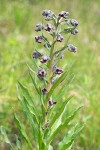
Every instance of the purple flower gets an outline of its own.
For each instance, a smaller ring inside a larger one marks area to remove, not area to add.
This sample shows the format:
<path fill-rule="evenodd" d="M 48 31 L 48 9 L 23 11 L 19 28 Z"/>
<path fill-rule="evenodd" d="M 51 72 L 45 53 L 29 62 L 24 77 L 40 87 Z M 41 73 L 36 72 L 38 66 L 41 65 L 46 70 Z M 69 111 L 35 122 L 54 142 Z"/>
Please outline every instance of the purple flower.
<path fill-rule="evenodd" d="M 52 100 L 49 100 L 49 106 L 55 105 L 57 102 Z"/>
<path fill-rule="evenodd" d="M 44 19 L 47 21 L 51 20 L 54 13 L 50 10 L 43 10 L 42 15 L 47 17 Z"/>
<path fill-rule="evenodd" d="M 75 45 L 70 44 L 69 46 L 68 44 L 68 50 L 71 52 L 77 52 L 77 47 L 73 46 Z"/>
<path fill-rule="evenodd" d="M 57 37 L 57 41 L 59 42 L 61 42 L 65 39 L 60 35 L 62 34 L 58 34 Z"/>
<path fill-rule="evenodd" d="M 45 30 L 50 32 L 50 31 L 52 28 L 51 24 L 47 24 L 44 29 L 45 29 Z"/>
<path fill-rule="evenodd" d="M 46 71 L 42 68 L 40 69 L 39 69 L 38 73 L 38 77 L 41 78 L 45 77 L 46 75 Z"/>
<path fill-rule="evenodd" d="M 52 16 L 54 13 L 50 10 L 43 10 L 42 15 L 47 17 L 48 16 Z"/>
<path fill-rule="evenodd" d="M 56 74 L 61 75 L 59 74 L 63 73 L 63 70 L 59 68 L 56 68 L 55 73 Z"/>
<path fill-rule="evenodd" d="M 43 88 L 42 91 L 43 95 L 47 94 L 47 92 L 46 88 Z"/>
<path fill-rule="evenodd" d="M 43 28 L 42 24 L 37 24 L 36 27 L 35 31 L 41 31 Z"/>
<path fill-rule="evenodd" d="M 34 53 L 33 51 L 32 57 L 36 59 L 41 57 L 43 55 L 37 51 L 35 51 Z"/>
<path fill-rule="evenodd" d="M 79 22 L 74 19 L 71 19 L 70 22 L 71 25 L 75 27 L 78 26 L 79 23 L 77 23 Z"/>
<path fill-rule="evenodd" d="M 35 38 L 36 42 L 41 43 L 42 41 L 42 36 L 35 36 Z"/>
<path fill-rule="evenodd" d="M 69 14 L 69 12 L 63 11 L 62 11 L 59 13 L 59 17 L 67 18 Z"/>
<path fill-rule="evenodd" d="M 43 56 L 41 60 L 39 61 L 42 63 L 46 63 L 49 59 L 49 57 L 47 56 Z"/>
<path fill-rule="evenodd" d="M 75 28 L 71 33 L 71 34 L 76 35 L 78 32 L 77 28 L 76 30 Z"/>

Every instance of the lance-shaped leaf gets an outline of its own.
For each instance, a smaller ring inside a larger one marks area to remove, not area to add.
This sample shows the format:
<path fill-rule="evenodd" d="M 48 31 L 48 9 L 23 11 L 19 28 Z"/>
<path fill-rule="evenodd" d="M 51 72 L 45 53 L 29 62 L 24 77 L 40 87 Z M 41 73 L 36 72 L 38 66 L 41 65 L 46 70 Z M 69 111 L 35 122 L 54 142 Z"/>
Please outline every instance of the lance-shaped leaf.
<path fill-rule="evenodd" d="M 34 113 L 36 117 L 37 121 L 38 119 L 38 112 L 34 104 L 34 103 L 33 99 L 29 93 L 28 89 L 24 86 L 18 81 L 19 84 L 22 90 L 23 94 L 23 95 L 26 99 L 28 104 L 32 106 L 34 111 Z"/>
<path fill-rule="evenodd" d="M 66 108 L 66 106 L 69 101 L 72 97 L 71 95 L 67 100 L 64 101 L 62 105 L 59 109 L 59 110 L 54 116 L 52 115 L 53 109 L 53 107 L 50 112 L 49 118 L 51 118 L 50 122 L 49 127 L 50 130 L 45 130 L 45 133 L 44 134 L 46 139 L 49 135 L 48 136 L 49 132 L 53 132 L 57 129 L 58 125 L 59 127 L 62 121 L 62 117 Z M 55 104 L 57 105 L 56 108 L 59 104 L 59 103 Z M 53 116 L 53 117 L 52 118 L 52 116 Z"/>
<path fill-rule="evenodd" d="M 0 129 L 1 133 L 4 137 L 6 143 L 10 145 L 10 150 L 14 150 L 14 146 L 13 145 L 10 141 L 3 126 L 0 126 Z"/>
<path fill-rule="evenodd" d="M 18 99 L 21 104 L 24 111 L 25 111 L 27 118 L 28 120 L 29 118 L 30 125 L 32 128 L 34 140 L 37 144 L 37 140 L 38 132 L 37 126 L 39 123 L 34 113 L 33 107 L 28 105 L 27 100 L 26 101 L 25 96 L 23 100 L 20 96 L 21 95 L 18 95 Z M 18 90 L 18 89 L 17 88 L 17 90 Z"/>
<path fill-rule="evenodd" d="M 39 90 L 36 84 L 35 80 L 30 72 L 29 72 L 31 79 L 36 91 L 37 91 L 38 94 L 40 94 Z"/>
<path fill-rule="evenodd" d="M 77 136 L 84 127 L 84 125 L 80 126 L 76 125 L 66 134 L 68 135 L 65 135 L 62 141 L 58 144 L 58 148 L 56 149 L 60 150 L 64 149 L 64 150 L 70 147 L 73 143 L 73 142 Z"/>
<path fill-rule="evenodd" d="M 14 116 L 14 117 L 16 124 L 18 127 L 20 131 L 20 132 L 24 139 L 28 144 L 31 150 L 33 150 L 33 147 L 25 131 L 17 117 L 15 113 Z"/>
<path fill-rule="evenodd" d="M 21 143 L 17 135 L 15 135 L 16 141 L 16 145 L 18 149 L 19 150 L 21 150 Z"/>
<path fill-rule="evenodd" d="M 80 109 L 81 107 L 82 109 L 82 106 L 80 107 L 74 111 L 71 115 L 66 118 L 63 123 L 62 123 L 57 127 L 53 133 L 52 132 L 50 133 L 49 131 L 50 136 L 49 134 L 47 142 L 48 144 L 51 143 L 51 141 L 55 138 L 56 134 L 58 134 L 61 130 L 67 126 L 70 121 L 72 121 L 75 116 Z"/>
<path fill-rule="evenodd" d="M 38 127 L 39 130 L 38 139 L 39 146 L 39 150 L 48 150 L 48 147 L 45 142 L 43 138 L 43 132 L 41 126 L 41 122 Z"/>
<path fill-rule="evenodd" d="M 55 97 L 54 95 L 54 99 L 57 98 L 55 99 L 60 100 L 64 95 L 68 87 L 73 80 L 74 79 L 74 75 L 70 75 L 72 76 L 64 82 L 59 91 L 56 91 L 59 93 L 56 93 Z"/>
<path fill-rule="evenodd" d="M 66 78 L 67 74 L 67 72 L 64 72 L 55 82 L 51 88 L 47 95 L 47 99 L 48 101 L 48 97 L 49 99 L 50 97 L 58 85 Z"/>
<path fill-rule="evenodd" d="M 72 97 L 71 95 L 67 100 L 65 100 L 60 108 L 57 113 L 53 116 L 49 125 L 49 128 L 53 127 L 52 126 L 56 121 L 57 120 L 61 119 L 60 118 L 60 115 L 61 117 L 65 109 L 67 104 Z"/>

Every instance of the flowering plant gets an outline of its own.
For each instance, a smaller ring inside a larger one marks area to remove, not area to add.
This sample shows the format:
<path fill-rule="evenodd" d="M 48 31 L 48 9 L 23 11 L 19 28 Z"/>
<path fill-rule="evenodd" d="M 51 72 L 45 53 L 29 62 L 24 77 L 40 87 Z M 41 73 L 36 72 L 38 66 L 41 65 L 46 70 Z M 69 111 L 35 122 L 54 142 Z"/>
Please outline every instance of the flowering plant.
<path fill-rule="evenodd" d="M 28 65 L 30 76 L 35 89 L 36 97 L 34 94 L 34 98 L 31 96 L 27 88 L 20 82 L 18 82 L 20 87 L 22 90 L 21 95 L 20 93 L 18 88 L 17 87 L 18 93 L 18 98 L 22 106 L 23 110 L 24 110 L 29 121 L 29 123 L 32 129 L 34 144 L 33 143 L 31 139 L 27 136 L 25 129 L 24 129 L 22 124 L 19 120 L 16 114 L 14 115 L 15 121 L 19 128 L 21 134 L 27 143 L 30 149 L 33 150 L 34 148 L 37 150 L 53 150 L 54 148 L 52 144 L 52 141 L 54 141 L 56 136 L 62 129 L 66 129 L 66 128 L 73 119 L 81 107 L 78 108 L 65 118 L 64 116 L 66 112 L 66 107 L 69 101 L 72 97 L 64 98 L 63 94 L 64 95 L 66 91 L 66 88 L 69 84 L 72 79 L 67 79 L 68 71 L 65 66 L 65 64 L 63 68 L 59 67 L 60 62 L 67 50 L 71 52 L 77 52 L 77 48 L 73 45 L 68 43 L 70 35 L 76 35 L 79 31 L 75 28 L 78 26 L 78 22 L 74 19 L 69 19 L 69 12 L 63 11 L 62 11 L 57 15 L 56 15 L 50 10 L 43 10 L 42 14 L 46 21 L 46 22 L 52 22 L 52 24 L 50 23 L 46 23 L 46 26 L 42 23 L 36 25 L 35 31 L 39 33 L 40 31 L 43 34 L 35 36 L 35 41 L 40 44 L 43 44 L 44 49 L 43 53 L 37 49 L 35 49 L 32 55 L 32 58 L 34 63 L 34 67 L 33 69 Z M 62 140 L 58 142 L 56 150 L 61 150 L 70 149 L 78 133 L 82 130 L 83 126 L 75 125 L 62 139 Z M 22 149 L 21 148 L 20 142 L 17 137 L 17 145 L 18 149 Z M 45 32 L 50 35 L 51 39 L 51 41 L 45 36 Z M 70 34 L 66 42 L 64 37 L 67 33 L 67 35 Z M 37 106 L 35 105 L 35 101 L 37 98 L 39 102 Z M 57 43 L 61 43 L 61 47 L 59 49 Z M 10 144 L 12 149 L 13 149 L 13 145 L 11 144 Z"/>

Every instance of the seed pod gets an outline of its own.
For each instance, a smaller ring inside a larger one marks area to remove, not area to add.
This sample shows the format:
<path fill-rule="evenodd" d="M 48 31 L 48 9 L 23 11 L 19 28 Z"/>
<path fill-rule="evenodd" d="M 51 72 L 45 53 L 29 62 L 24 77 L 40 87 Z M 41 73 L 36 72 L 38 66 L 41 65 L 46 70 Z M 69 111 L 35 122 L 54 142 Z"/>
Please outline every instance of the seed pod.
<path fill-rule="evenodd" d="M 79 23 L 74 19 L 71 19 L 70 22 L 71 25 L 75 27 L 78 26 Z"/>
<path fill-rule="evenodd" d="M 77 47 L 73 46 L 75 45 L 70 44 L 69 46 L 68 44 L 68 50 L 71 52 L 77 52 Z"/>
<path fill-rule="evenodd" d="M 59 17 L 67 18 L 69 14 L 69 12 L 63 11 L 62 11 L 59 13 Z"/>
<path fill-rule="evenodd" d="M 42 36 L 35 36 L 35 38 L 36 42 L 41 43 L 42 41 Z"/>
<path fill-rule="evenodd" d="M 45 77 L 47 73 L 46 72 L 42 67 L 38 72 L 38 77 L 41 78 Z"/>

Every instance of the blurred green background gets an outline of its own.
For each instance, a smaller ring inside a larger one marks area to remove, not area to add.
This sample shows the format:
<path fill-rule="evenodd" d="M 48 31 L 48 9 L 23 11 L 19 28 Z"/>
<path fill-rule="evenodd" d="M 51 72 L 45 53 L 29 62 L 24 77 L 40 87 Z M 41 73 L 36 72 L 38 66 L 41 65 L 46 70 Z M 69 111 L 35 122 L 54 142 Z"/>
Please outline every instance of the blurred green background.
<path fill-rule="evenodd" d="M 31 64 L 31 56 L 35 46 L 34 37 L 36 34 L 34 30 L 36 23 L 40 23 L 42 20 L 41 12 L 45 9 L 49 9 L 55 12 L 55 13 L 59 13 L 62 9 L 70 12 L 70 17 L 75 19 L 79 21 L 79 28 L 78 26 L 79 34 L 75 37 L 71 37 L 71 44 L 78 46 L 78 52 L 74 54 L 70 53 L 66 54 L 66 59 L 64 63 L 70 64 L 74 62 L 71 72 L 75 73 L 75 78 L 69 89 L 69 93 L 75 94 L 75 102 L 78 106 L 80 103 L 84 105 L 82 112 L 80 112 L 80 117 L 83 121 L 87 120 L 86 126 L 82 132 L 76 140 L 75 147 L 78 150 L 100 150 L 100 90 L 99 92 L 100 86 L 100 48 L 99 44 L 100 40 L 100 10 L 99 8 L 100 4 L 100 0 L 38 0 L 0 0 L 0 123 L 7 127 L 9 129 L 9 125 L 13 116 L 13 109 L 18 109 L 17 98 L 16 86 L 18 78 L 26 81 L 28 81 L 27 75 L 28 71 L 26 66 L 26 62 Z"/>

